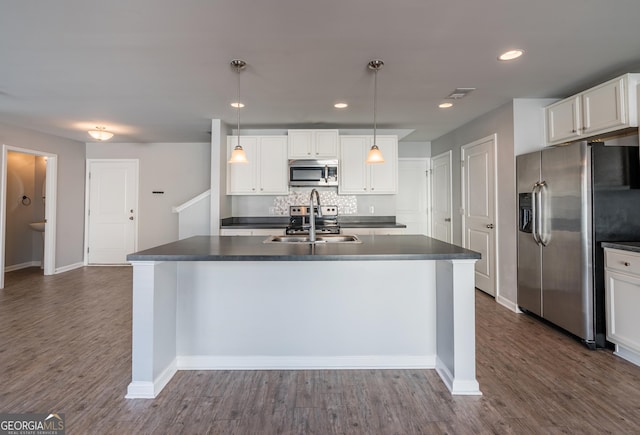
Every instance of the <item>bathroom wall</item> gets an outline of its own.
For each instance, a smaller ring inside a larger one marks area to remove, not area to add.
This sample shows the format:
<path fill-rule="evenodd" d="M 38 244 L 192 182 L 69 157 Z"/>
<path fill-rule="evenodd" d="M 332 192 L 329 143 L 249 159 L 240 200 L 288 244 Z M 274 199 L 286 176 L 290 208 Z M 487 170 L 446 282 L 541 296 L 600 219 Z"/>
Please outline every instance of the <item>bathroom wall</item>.
<path fill-rule="evenodd" d="M 41 264 L 43 251 L 43 242 L 41 233 L 33 231 L 28 224 L 32 222 L 44 220 L 44 206 L 42 190 L 46 166 L 44 158 L 15 152 L 9 152 L 7 160 L 7 191 L 6 214 L 5 269 L 12 270 Z"/>

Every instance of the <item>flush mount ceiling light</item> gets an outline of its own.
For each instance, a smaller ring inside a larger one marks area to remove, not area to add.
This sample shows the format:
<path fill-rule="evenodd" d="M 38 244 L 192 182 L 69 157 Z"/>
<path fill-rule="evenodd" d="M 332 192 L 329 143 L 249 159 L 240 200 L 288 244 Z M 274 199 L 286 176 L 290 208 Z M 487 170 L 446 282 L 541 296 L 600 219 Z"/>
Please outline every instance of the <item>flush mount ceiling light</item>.
<path fill-rule="evenodd" d="M 442 102 L 444 103 L 440 103 L 438 107 L 441 108 L 449 108 L 453 106 L 453 103 L 449 102 Z"/>
<path fill-rule="evenodd" d="M 243 103 L 239 102 L 232 102 L 230 105 L 234 108 L 242 108 L 246 106 Z"/>
<path fill-rule="evenodd" d="M 348 104 L 344 102 L 339 102 L 334 104 L 334 107 L 338 109 L 343 109 L 348 107 Z"/>
<path fill-rule="evenodd" d="M 377 100 L 377 74 L 380 69 L 384 64 L 383 60 L 373 60 L 368 63 L 368 68 L 374 71 L 374 94 L 373 117 L 373 143 L 366 159 L 366 163 L 373 164 L 384 163 L 384 159 L 380 150 L 377 144 L 376 138 L 377 124 L 376 120 Z"/>
<path fill-rule="evenodd" d="M 88 133 L 91 137 L 99 141 L 105 141 L 111 139 L 114 135 L 114 134 L 108 131 L 106 131 L 106 127 L 102 126 L 97 126 L 96 125 L 95 130 L 89 130 Z"/>
<path fill-rule="evenodd" d="M 498 56 L 498 60 L 503 61 L 508 61 L 516 59 L 520 57 L 524 54 L 524 50 L 520 49 L 513 49 L 515 50 L 510 50 L 501 54 L 502 55 Z"/>
<path fill-rule="evenodd" d="M 240 108 L 245 106 L 240 102 L 240 74 L 242 70 L 246 67 L 246 61 L 236 59 L 231 61 L 231 67 L 235 70 L 238 75 L 238 96 L 236 105 L 237 109 L 237 143 L 233 150 L 228 163 L 249 163 L 245 152 L 240 144 Z"/>

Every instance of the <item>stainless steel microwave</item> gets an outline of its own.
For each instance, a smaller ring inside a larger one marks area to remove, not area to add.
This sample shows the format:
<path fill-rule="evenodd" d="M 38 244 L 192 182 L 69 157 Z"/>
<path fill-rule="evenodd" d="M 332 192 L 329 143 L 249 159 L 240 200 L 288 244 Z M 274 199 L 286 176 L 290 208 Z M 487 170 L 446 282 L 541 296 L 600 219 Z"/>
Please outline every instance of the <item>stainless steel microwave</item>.
<path fill-rule="evenodd" d="M 303 160 L 289 160 L 289 186 L 338 186 L 338 160 L 311 160 L 305 159 Z"/>

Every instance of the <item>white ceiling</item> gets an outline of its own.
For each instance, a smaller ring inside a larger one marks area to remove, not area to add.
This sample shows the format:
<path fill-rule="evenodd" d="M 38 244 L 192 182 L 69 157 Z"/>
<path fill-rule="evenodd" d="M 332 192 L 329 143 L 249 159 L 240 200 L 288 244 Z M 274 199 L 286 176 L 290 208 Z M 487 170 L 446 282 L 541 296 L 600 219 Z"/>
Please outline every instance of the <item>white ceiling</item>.
<path fill-rule="evenodd" d="M 414 130 L 405 141 L 427 141 L 438 137 L 515 98 L 564 97 L 624 72 L 640 71 L 640 1 L 636 0 L 314 0 L 0 0 L 0 121 L 84 142 L 91 141 L 85 130 L 99 124 L 116 133 L 115 142 L 209 142 L 210 118 L 219 118 L 233 126 L 237 112 L 228 104 L 236 98 L 237 77 L 229 64 L 234 57 L 245 60 L 249 66 L 242 74 L 242 128 L 318 127 L 323 128 L 371 128 L 373 116 L 373 73 L 366 68 L 369 59 L 381 58 L 386 65 L 378 74 L 378 128 Z M 446 111 L 436 106 L 457 87 L 474 87 L 478 89 Z M 497 54 L 515 46 L 526 50 L 525 57 L 511 63 L 497 62 Z M 333 109 L 334 102 L 345 100 L 351 105 L 345 110 Z"/>

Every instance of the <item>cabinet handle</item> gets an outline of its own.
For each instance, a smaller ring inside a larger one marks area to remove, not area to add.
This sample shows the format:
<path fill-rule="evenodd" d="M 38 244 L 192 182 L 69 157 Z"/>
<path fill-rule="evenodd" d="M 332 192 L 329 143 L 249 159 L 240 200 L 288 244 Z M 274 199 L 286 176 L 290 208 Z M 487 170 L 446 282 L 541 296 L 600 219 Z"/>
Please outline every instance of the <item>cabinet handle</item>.
<path fill-rule="evenodd" d="M 630 266 L 630 262 L 625 261 L 624 263 L 623 261 L 623 265 L 626 267 L 629 267 Z"/>
<path fill-rule="evenodd" d="M 574 129 L 573 128 L 572 133 L 576 133 L 576 130 Z"/>

